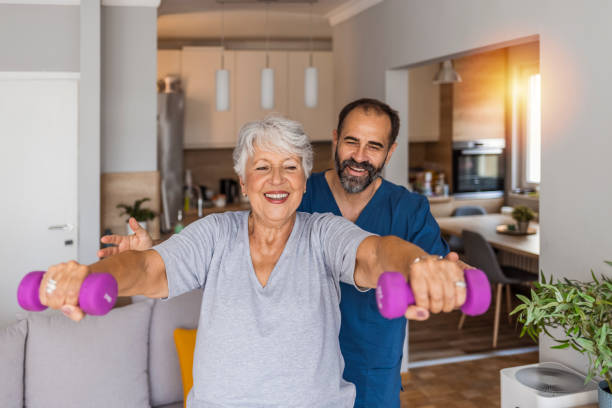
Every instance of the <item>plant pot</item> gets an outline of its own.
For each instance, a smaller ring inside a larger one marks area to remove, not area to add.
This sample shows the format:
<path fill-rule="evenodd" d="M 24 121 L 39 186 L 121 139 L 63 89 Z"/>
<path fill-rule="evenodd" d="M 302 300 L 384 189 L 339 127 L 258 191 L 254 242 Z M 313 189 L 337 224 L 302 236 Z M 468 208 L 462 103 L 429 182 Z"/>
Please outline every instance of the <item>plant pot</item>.
<path fill-rule="evenodd" d="M 612 408 L 612 394 L 610 388 L 608 388 L 608 383 L 604 380 L 600 382 L 599 381 L 598 394 L 599 408 Z"/>
<path fill-rule="evenodd" d="M 128 221 L 127 223 L 126 221 L 126 231 L 127 235 L 131 235 L 135 233 L 134 232 L 130 226 Z M 138 221 L 139 226 L 145 230 L 147 230 L 147 221 Z"/>
<path fill-rule="evenodd" d="M 527 233 L 530 221 L 517 221 L 517 228 L 518 232 L 523 233 Z"/>

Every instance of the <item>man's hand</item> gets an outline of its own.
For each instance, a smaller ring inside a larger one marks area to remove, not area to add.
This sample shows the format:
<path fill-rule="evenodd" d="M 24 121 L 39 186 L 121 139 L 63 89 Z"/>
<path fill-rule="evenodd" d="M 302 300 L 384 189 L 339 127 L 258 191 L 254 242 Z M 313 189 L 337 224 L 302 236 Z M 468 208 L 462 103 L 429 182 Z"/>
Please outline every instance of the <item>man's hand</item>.
<path fill-rule="evenodd" d="M 465 282 L 463 271 L 465 264 L 459 260 L 458 254 L 451 252 L 443 260 L 436 256 L 430 256 L 424 257 L 410 266 L 409 281 L 417 304 L 408 307 L 404 317 L 413 320 L 425 320 L 429 317 L 429 313 L 449 312 L 462 306 L 466 299 L 466 288 L 459 285 L 455 282 Z"/>
<path fill-rule="evenodd" d="M 97 254 L 98 258 L 105 258 L 129 250 L 143 251 L 149 249 L 154 245 L 151 237 L 146 230 L 140 227 L 135 218 L 131 217 L 128 222 L 134 233 L 134 234 L 128 236 L 116 235 L 117 234 L 103 236 L 100 241 L 104 244 L 113 244 L 117 246 L 107 247 L 99 250 Z"/>

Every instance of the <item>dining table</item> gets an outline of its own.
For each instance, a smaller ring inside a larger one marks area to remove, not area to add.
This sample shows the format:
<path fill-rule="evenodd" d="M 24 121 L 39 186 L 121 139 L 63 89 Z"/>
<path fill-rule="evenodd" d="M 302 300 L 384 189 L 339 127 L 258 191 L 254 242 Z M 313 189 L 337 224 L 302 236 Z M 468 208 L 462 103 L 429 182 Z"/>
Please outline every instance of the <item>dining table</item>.
<path fill-rule="evenodd" d="M 435 218 L 443 234 L 452 235 L 461 237 L 463 230 L 470 230 L 481 234 L 484 238 L 492 247 L 502 251 L 528 258 L 533 261 L 538 261 L 540 249 L 539 226 L 537 222 L 531 221 L 529 226 L 533 233 L 527 235 L 511 234 L 498 232 L 497 227 L 501 225 L 514 225 L 515 223 L 511 216 L 503 214 L 484 214 L 480 215 L 445 217 L 441 217 Z"/>

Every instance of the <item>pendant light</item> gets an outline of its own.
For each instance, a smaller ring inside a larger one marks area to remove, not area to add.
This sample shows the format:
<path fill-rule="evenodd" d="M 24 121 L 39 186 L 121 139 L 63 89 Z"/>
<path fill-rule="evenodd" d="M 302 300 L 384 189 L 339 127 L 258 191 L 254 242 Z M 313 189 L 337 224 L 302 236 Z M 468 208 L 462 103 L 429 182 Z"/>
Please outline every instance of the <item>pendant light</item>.
<path fill-rule="evenodd" d="M 310 6 L 310 43 L 309 66 L 305 70 L 304 94 L 305 100 L 305 105 L 309 108 L 316 108 L 318 101 L 318 72 L 317 68 L 313 66 L 313 33 L 312 12 L 313 4 L 311 1 Z"/>
<path fill-rule="evenodd" d="M 221 29 L 221 67 L 216 72 L 215 78 L 216 90 L 216 111 L 229 111 L 230 100 L 229 93 L 230 93 L 229 72 L 224 66 L 224 2 L 222 2 Z"/>
<path fill-rule="evenodd" d="M 444 84 L 457 83 L 462 82 L 461 76 L 455 71 L 452 64 L 452 60 L 448 59 L 448 60 L 443 61 L 442 65 L 439 71 L 435 76 L 433 80 L 433 84 Z"/>
<path fill-rule="evenodd" d="M 264 109 L 269 110 L 274 108 L 274 70 L 269 65 L 269 27 L 268 16 L 269 2 L 266 2 L 266 63 L 265 67 L 261 72 L 261 107 Z"/>

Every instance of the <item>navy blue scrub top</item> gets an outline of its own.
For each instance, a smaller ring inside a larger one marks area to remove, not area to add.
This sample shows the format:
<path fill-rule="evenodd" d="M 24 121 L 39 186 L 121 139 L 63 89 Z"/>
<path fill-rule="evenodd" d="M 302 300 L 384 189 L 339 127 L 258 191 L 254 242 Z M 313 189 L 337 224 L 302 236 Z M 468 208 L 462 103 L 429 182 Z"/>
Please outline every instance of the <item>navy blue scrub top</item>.
<path fill-rule="evenodd" d="M 341 351 L 345 361 L 344 379 L 355 384 L 357 391 L 356 408 L 374 407 L 387 408 L 400 407 L 399 395 L 401 388 L 401 380 L 400 371 L 406 327 L 406 318 L 388 320 L 382 317 L 377 308 L 374 290 L 359 292 L 353 286 L 341 283 L 341 326 L 339 338 Z M 367 231 L 383 236 L 394 235 L 417 245 L 430 254 L 445 255 L 449 252 L 448 246 L 441 236 L 439 227 L 431 214 L 427 198 L 383 179 L 382 183 L 356 221 L 356 225 Z M 326 180 L 323 172 L 312 174 L 307 181 L 306 191 L 298 211 L 313 213 L 330 212 L 338 216 L 342 215 Z"/>

